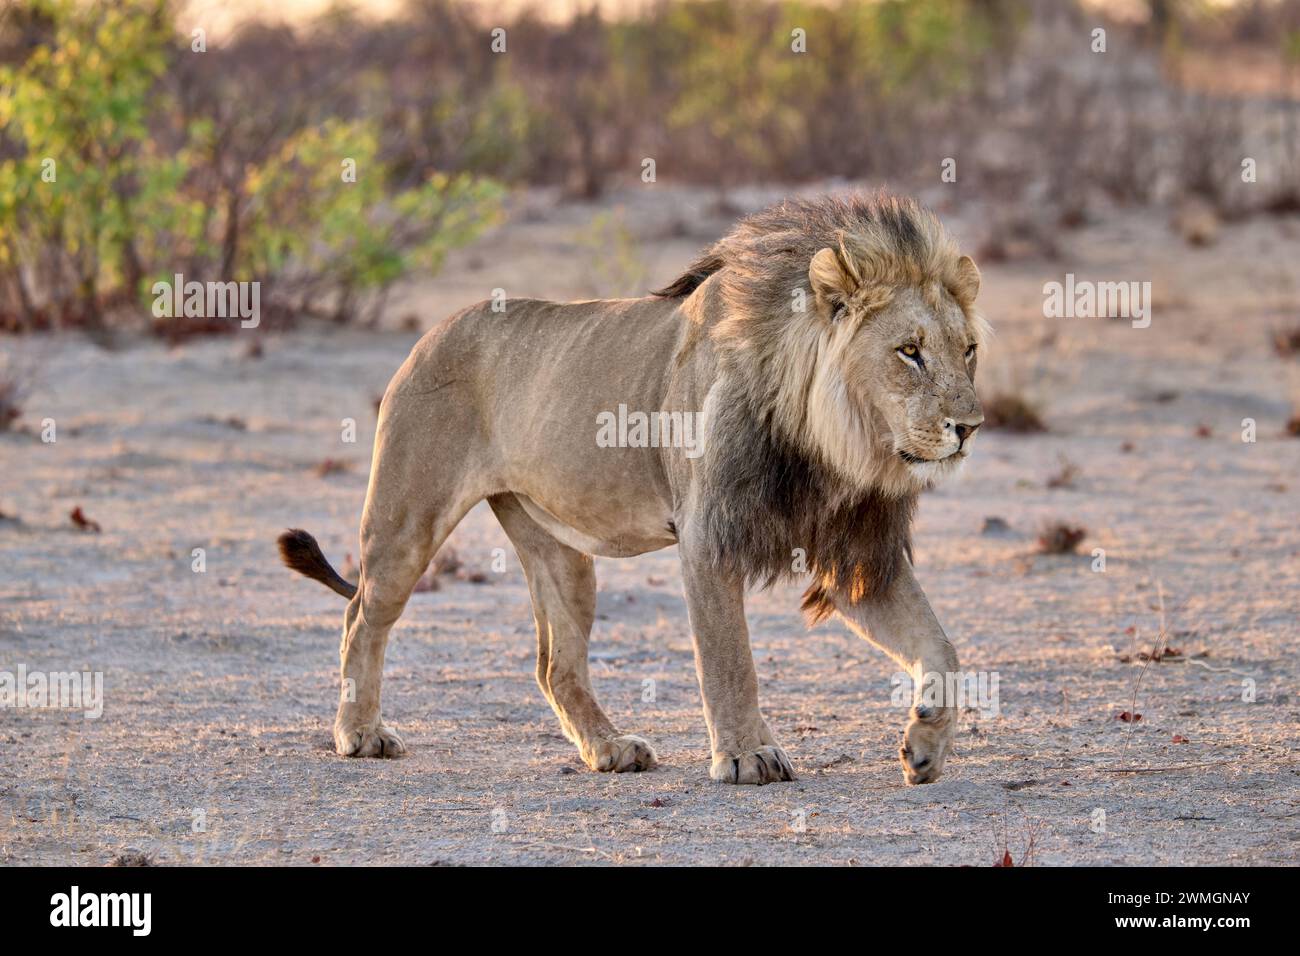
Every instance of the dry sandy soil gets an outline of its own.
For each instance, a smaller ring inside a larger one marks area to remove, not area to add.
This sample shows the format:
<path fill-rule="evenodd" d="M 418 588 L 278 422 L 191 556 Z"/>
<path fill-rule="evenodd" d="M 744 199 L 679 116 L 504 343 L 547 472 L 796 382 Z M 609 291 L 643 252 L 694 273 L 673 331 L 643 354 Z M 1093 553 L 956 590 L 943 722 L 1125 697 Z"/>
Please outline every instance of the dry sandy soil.
<path fill-rule="evenodd" d="M 1300 861 L 1300 788 L 1297 776 L 1300 441 L 1283 431 L 1297 394 L 1297 361 L 1274 353 L 1269 331 L 1299 319 L 1300 220 L 1266 219 L 1226 227 L 1212 247 L 1188 248 L 1158 216 L 1123 214 L 1063 236 L 1062 258 L 985 262 L 984 309 L 999 330 L 980 390 L 1020 389 L 1041 406 L 1050 431 L 1025 437 L 989 429 L 960 480 L 923 496 L 917 527 L 917 571 L 966 668 L 999 675 L 999 714 L 966 713 L 943 781 L 907 789 L 894 757 L 906 713 L 891 702 L 892 663 L 837 623 L 804 631 L 793 585 L 752 596 L 749 614 L 766 715 L 800 771 L 799 782 L 751 789 L 712 784 L 675 552 L 599 563 L 599 618 L 592 644 L 594 686 L 616 722 L 657 742 L 663 766 L 645 774 L 601 775 L 585 771 L 532 681 L 532 628 L 525 583 L 504 535 L 481 505 L 450 540 L 464 568 L 413 599 L 389 646 L 383 708 L 411 749 L 402 761 L 342 760 L 330 748 L 342 599 L 278 566 L 273 539 L 288 524 L 312 529 L 336 563 L 355 550 L 378 396 L 416 334 L 305 331 L 265 338 L 263 358 L 246 357 L 247 333 L 168 349 L 146 341 L 108 352 L 74 337 L 1 341 L 11 363 L 39 362 L 18 430 L 0 436 L 0 619 L 0 671 L 102 671 L 103 718 L 56 710 L 0 710 L 0 862 L 102 864 L 136 851 L 159 863 L 384 864 L 993 864 L 1009 853 L 1015 864 L 1294 864 Z M 584 297 L 662 283 L 725 223 L 697 211 L 708 197 L 661 191 L 653 201 L 625 196 L 627 233 L 588 238 L 595 208 L 526 197 L 509 225 L 453 261 L 402 306 L 424 325 L 503 286 L 512 295 Z M 1044 319 L 1042 284 L 1065 275 L 1154 282 L 1151 328 L 1108 319 Z M 1077 555 L 1037 555 L 1038 530 L 1051 519 L 1088 529 Z M 950 217 L 965 243 L 980 241 L 975 215 Z M 1164 640 L 1179 653 L 1144 667 L 1139 655 Z M 79 531 L 68 518 L 78 505 L 103 533 Z M 340 441 L 341 419 L 359 423 L 356 444 Z M 57 421 L 56 443 L 38 440 L 43 418 Z M 206 573 L 191 571 L 192 548 L 206 549 Z M 1242 442 L 1242 419 L 1256 419 L 1258 441 Z M 1064 456 L 1078 471 L 1055 488 Z M 1092 548 L 1105 548 L 1105 572 L 1094 572 Z M 505 571 L 493 569 L 494 548 L 506 549 Z M 317 474 L 326 458 L 345 470 Z"/>

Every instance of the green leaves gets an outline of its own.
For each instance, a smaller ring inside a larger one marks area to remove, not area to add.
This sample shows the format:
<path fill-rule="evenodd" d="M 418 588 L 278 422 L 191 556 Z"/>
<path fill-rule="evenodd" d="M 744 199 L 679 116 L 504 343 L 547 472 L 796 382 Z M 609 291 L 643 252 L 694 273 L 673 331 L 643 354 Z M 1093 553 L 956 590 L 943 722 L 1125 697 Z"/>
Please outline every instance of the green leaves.
<path fill-rule="evenodd" d="M 145 142 L 147 117 L 154 104 L 151 94 L 166 63 L 160 52 L 171 35 L 156 15 L 157 5 L 131 0 L 112 6 L 86 6 L 70 0 L 38 0 L 33 6 L 50 17 L 55 31 L 48 44 L 36 48 L 21 66 L 0 70 L 0 114 L 9 136 L 18 140 L 25 154 L 0 164 L 0 226 L 6 265 L 15 268 L 44 256 L 58 261 L 85 309 L 96 315 L 101 282 L 119 280 L 124 271 L 118 263 L 133 231 L 140 184 L 165 181 L 167 164 Z M 152 197 L 161 212 L 163 198 L 155 192 Z"/>
<path fill-rule="evenodd" d="M 295 135 L 273 159 L 248 175 L 249 216 L 247 252 L 239 278 L 269 278 L 291 266 L 304 274 L 331 274 L 341 288 L 356 292 L 388 286 L 416 270 L 437 271 L 449 249 L 470 241 L 498 214 L 502 190 L 496 185 L 464 175 L 450 176 L 435 174 L 417 187 L 390 194 L 387 187 L 389 171 L 378 155 L 378 134 L 373 123 L 331 120 Z"/>
<path fill-rule="evenodd" d="M 330 119 L 301 128 L 263 162 L 242 164 L 229 153 L 230 124 L 219 133 L 217 116 L 189 115 L 164 82 L 174 57 L 194 55 L 157 0 L 116 0 L 112 3 L 83 3 L 78 0 L 34 0 L 53 25 L 52 36 L 19 66 L 0 69 L 0 127 L 20 153 L 0 163 L 0 281 L 22 285 L 38 262 L 60 273 L 44 305 L 61 314 L 72 308 L 95 320 L 103 300 L 148 301 L 153 280 L 183 271 L 198 279 L 261 281 L 272 296 L 278 290 L 297 297 L 285 307 L 331 296 L 345 307 L 369 293 L 379 293 L 415 270 L 437 270 L 449 249 L 472 239 L 498 212 L 501 189 L 470 177 L 434 175 L 413 188 L 393 191 L 394 172 L 382 157 L 376 123 Z M 486 142 L 492 121 L 518 122 L 519 102 L 505 99 L 476 140 Z"/>

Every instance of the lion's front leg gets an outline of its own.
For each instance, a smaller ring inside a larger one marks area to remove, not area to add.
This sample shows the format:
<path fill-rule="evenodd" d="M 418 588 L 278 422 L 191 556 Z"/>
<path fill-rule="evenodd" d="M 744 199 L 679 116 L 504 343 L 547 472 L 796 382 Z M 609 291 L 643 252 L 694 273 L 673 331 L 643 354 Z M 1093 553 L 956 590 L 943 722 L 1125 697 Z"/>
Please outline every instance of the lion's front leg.
<path fill-rule="evenodd" d="M 744 613 L 743 582 L 724 575 L 712 568 L 684 531 L 680 544 L 685 591 L 695 648 L 696 667 L 712 749 L 710 775 L 713 780 L 736 784 L 763 784 L 797 779 L 790 759 L 775 740 L 759 709 L 757 680 Z"/>
<path fill-rule="evenodd" d="M 890 586 L 880 595 L 853 604 L 840 593 L 828 592 L 838 614 L 858 633 L 885 652 L 911 675 L 914 687 L 912 705 L 899 754 L 905 781 L 909 784 L 932 783 L 941 777 L 957 725 L 957 694 L 962 684 L 956 652 L 939 624 L 908 563 L 903 563 Z"/>

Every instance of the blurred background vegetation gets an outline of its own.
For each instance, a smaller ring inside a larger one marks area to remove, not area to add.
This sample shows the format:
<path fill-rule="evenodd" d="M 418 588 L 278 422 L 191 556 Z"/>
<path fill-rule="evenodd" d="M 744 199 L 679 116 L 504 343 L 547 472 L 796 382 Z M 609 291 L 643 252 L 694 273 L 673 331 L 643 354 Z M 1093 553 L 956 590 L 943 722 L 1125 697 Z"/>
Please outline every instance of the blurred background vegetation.
<path fill-rule="evenodd" d="M 159 278 L 261 281 L 263 314 L 271 324 L 304 317 L 374 320 L 394 285 L 437 269 L 446 254 L 498 219 L 510 190 L 543 186 L 586 199 L 640 180 L 644 158 L 654 158 L 657 181 L 707 185 L 725 208 L 728 191 L 750 183 L 886 182 L 900 188 L 937 181 L 944 157 L 961 158 L 956 197 L 974 196 L 997 209 L 1007 235 L 1018 238 L 1086 222 L 1096 201 L 1148 205 L 1194 194 L 1222 217 L 1300 210 L 1300 0 L 1154 0 L 1086 5 L 1059 0 L 865 0 L 830 3 L 711 0 L 650 4 L 616 14 L 521 8 L 507 16 L 474 2 L 410 0 L 382 20 L 341 5 L 288 24 L 249 20 L 198 42 L 191 30 L 203 23 L 167 0 L 19 0 L 0 15 L 0 330 L 103 326 L 122 313 L 139 317 Z M 170 319 L 156 331 L 173 336 L 218 329 L 208 321 Z M 1242 156 L 1262 157 L 1258 188 L 1243 189 Z M 1090 51 L 1090 31 L 1107 28 L 1107 54 Z M 506 52 L 493 52 L 492 29 L 505 28 Z M 795 30 L 803 31 L 806 53 L 794 53 Z M 346 160 L 355 164 L 355 183 L 341 174 Z"/>

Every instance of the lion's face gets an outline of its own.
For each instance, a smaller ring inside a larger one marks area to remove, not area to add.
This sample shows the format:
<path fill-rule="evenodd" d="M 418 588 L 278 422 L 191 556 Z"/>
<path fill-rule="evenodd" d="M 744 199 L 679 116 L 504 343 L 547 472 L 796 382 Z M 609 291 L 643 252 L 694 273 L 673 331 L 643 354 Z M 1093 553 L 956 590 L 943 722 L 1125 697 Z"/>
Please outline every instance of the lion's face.
<path fill-rule="evenodd" d="M 844 267 L 843 259 L 827 248 L 815 257 L 809 274 L 822 306 L 822 321 L 829 322 L 822 359 L 829 364 L 814 400 L 835 414 L 812 415 L 822 445 L 843 470 L 867 472 L 868 463 L 874 466 L 872 478 L 888 490 L 913 491 L 956 472 L 969 454 L 984 416 L 973 385 L 979 349 L 979 330 L 957 299 L 960 295 L 969 305 L 978 291 L 979 274 L 972 261 L 963 257 L 953 287 L 876 284 Z"/>
<path fill-rule="evenodd" d="M 846 371 L 846 384 L 871 406 L 885 423 L 888 434 L 880 436 L 917 481 L 927 483 L 954 472 L 968 455 L 984 416 L 973 385 L 979 345 L 959 305 L 947 294 L 926 297 L 914 288 L 898 292 L 889 305 L 860 322 L 856 346 L 845 355 L 850 364 Z"/>

